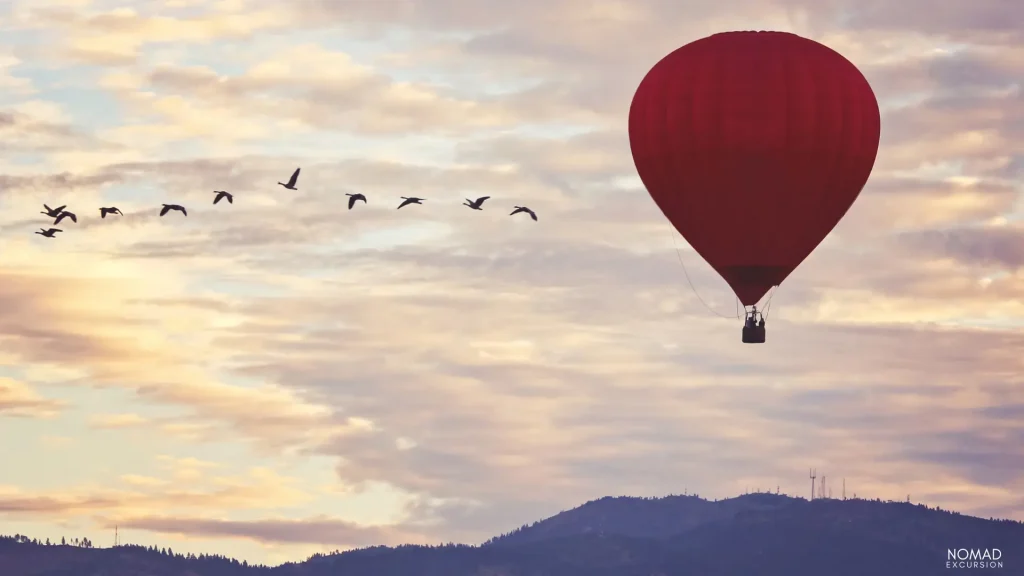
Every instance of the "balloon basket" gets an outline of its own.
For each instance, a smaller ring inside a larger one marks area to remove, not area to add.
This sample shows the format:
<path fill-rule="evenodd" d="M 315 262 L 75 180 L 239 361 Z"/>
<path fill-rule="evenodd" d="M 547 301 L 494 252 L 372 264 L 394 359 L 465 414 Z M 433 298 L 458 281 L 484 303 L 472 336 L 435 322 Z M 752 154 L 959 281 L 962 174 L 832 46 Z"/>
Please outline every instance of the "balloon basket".
<path fill-rule="evenodd" d="M 766 339 L 766 331 L 765 326 L 743 326 L 742 339 L 742 343 L 765 343 Z"/>

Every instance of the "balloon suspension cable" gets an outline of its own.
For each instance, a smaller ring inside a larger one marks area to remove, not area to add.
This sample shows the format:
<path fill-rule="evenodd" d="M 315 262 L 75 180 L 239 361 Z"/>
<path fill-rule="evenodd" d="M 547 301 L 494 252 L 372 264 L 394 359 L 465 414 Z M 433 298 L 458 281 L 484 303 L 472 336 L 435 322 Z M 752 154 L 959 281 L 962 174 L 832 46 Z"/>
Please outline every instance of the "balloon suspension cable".
<path fill-rule="evenodd" d="M 768 294 L 768 298 L 765 302 L 764 306 L 760 312 L 762 320 L 768 320 L 768 311 L 771 310 L 771 299 L 775 297 L 775 290 L 779 286 L 772 286 L 771 290 Z M 757 305 L 753 306 L 753 311 L 757 313 Z M 743 306 L 743 311 L 746 312 L 746 306 Z"/>
<path fill-rule="evenodd" d="M 696 289 L 689 275 L 675 239 L 675 234 L 672 234 L 672 240 L 680 263 L 687 281 L 693 292 L 702 305 L 709 311 L 720 317 L 728 319 L 733 319 L 729 316 L 721 313 L 715 310 L 705 302 Z M 737 311 L 737 318 L 739 318 L 738 309 Z M 738 298 L 737 300 L 737 308 L 738 306 Z"/>
<path fill-rule="evenodd" d="M 776 291 L 777 286 L 773 286 L 771 290 L 768 297 L 764 307 L 760 312 L 761 317 L 766 320 L 774 295 Z"/>

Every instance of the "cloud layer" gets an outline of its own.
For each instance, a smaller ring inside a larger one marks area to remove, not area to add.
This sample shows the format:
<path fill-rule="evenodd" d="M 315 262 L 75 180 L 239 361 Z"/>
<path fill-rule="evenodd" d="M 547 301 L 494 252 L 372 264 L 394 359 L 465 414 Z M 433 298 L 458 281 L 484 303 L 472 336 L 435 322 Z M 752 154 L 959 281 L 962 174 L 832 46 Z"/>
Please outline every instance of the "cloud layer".
<path fill-rule="evenodd" d="M 55 482 L 29 441 L 15 449 L 19 472 L 0 479 L 0 515 L 41 533 L 68 522 L 91 535 L 118 524 L 145 538 L 187 538 L 188 544 L 269 561 L 324 548 L 454 540 L 474 542 L 597 496 L 691 491 L 718 497 L 776 485 L 803 495 L 809 466 L 865 496 L 919 500 L 976 514 L 1024 518 L 1024 377 L 1024 227 L 1018 205 L 1024 173 L 1023 9 L 1005 2 L 817 3 L 798 0 L 676 3 L 555 0 L 398 2 L 139 2 L 129 8 L 79 1 L 17 3 L 1 25 L 15 40 L 1 71 L 0 231 L 8 245 L 0 259 L 0 424 L 28 439 L 67 438 L 82 463 Z M 674 233 L 636 180 L 624 127 L 631 94 L 647 69 L 668 51 L 714 31 L 753 28 L 787 29 L 827 43 L 857 64 L 872 84 L 883 110 L 883 141 L 875 171 L 861 198 L 829 239 L 790 277 L 772 300 L 768 345 L 743 347 L 729 289 Z M 30 234 L 51 222 L 38 213 L 44 202 L 80 215 L 55 241 Z M 190 215 L 157 216 L 161 202 L 186 204 Z M 277 187 L 297 165 L 303 167 L 298 192 Z M 492 195 L 482 213 L 465 210 L 462 198 Z M 513 205 L 531 206 L 540 222 L 508 217 Z M 213 190 L 231 190 L 236 204 L 212 206 Z M 426 204 L 396 210 L 399 195 L 427 197 Z M 370 201 L 348 212 L 344 194 L 359 191 Z M 126 216 L 98 219 L 99 206 L 119 206 Z M 279 548 L 245 548 L 247 540 Z"/>

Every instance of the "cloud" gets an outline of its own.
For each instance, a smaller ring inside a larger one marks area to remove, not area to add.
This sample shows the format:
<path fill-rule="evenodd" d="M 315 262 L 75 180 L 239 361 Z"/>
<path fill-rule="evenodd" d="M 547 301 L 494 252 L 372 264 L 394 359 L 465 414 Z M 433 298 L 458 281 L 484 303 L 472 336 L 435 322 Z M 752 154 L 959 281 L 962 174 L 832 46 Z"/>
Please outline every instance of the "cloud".
<path fill-rule="evenodd" d="M 165 485 L 167 481 L 157 478 L 133 474 L 129 474 L 120 476 L 121 481 L 129 485 L 140 486 L 160 486 Z"/>
<path fill-rule="evenodd" d="M 1024 267 L 1024 229 L 1016 226 L 996 226 L 984 228 L 980 227 L 949 230 L 944 231 L 932 230 L 904 237 L 904 241 L 921 253 L 936 257 L 949 257 L 970 266 L 982 266 L 1013 273 Z"/>
<path fill-rule="evenodd" d="M 34 195 L 42 191 L 51 191 L 55 189 L 66 192 L 73 191 L 84 188 L 91 188 L 117 182 L 121 179 L 117 176 L 112 174 L 82 175 L 75 175 L 65 172 L 66 173 L 27 176 L 0 176 L 0 186 L 3 186 L 6 193 L 23 193 L 31 191 Z"/>
<path fill-rule="evenodd" d="M 223 511 L 243 511 L 284 509 L 307 501 L 311 498 L 298 487 L 296 478 L 280 475 L 275 470 L 255 467 L 233 475 L 216 474 L 217 468 L 195 459 L 178 459 L 164 458 L 162 467 L 166 477 L 162 478 L 128 475 L 120 478 L 121 484 L 115 488 L 82 486 L 42 493 L 17 487 L 0 486 L 0 511 L 11 516 L 54 518 L 77 514 L 101 514 L 112 521 L 127 517 L 136 517 L 157 514 L 168 509 L 204 511 L 212 509 Z"/>
<path fill-rule="evenodd" d="M 165 344 L 176 333 L 190 334 L 196 325 L 191 319 L 209 318 L 206 311 L 194 310 L 182 319 L 156 320 L 146 316 L 125 316 L 125 310 L 141 291 L 157 297 L 145 287 L 165 282 L 170 287 L 169 275 L 156 274 L 135 282 L 120 276 L 126 268 L 93 269 L 91 279 L 57 266 L 50 277 L 37 275 L 29 268 L 1 273 L 3 280 L 0 298 L 8 303 L 0 317 L 0 335 L 7 351 L 21 362 L 59 364 L 77 369 L 72 385 L 118 387 L 135 390 L 140 399 L 186 407 L 185 418 L 200 418 L 200 425 L 211 418 L 230 427 L 240 426 L 274 444 L 280 434 L 292 439 L 317 438 L 347 431 L 345 424 L 329 420 L 332 409 L 306 402 L 289 389 L 273 386 L 252 388 L 222 383 L 190 363 L 204 343 L 175 348 Z M 4 406 L 18 414 L 45 414 L 54 409 L 55 403 L 29 395 L 26 387 L 11 381 L 6 386 Z M 99 418 L 94 424 L 104 427 L 127 424 L 123 418 Z M 56 256 L 45 265 L 71 261 L 71 256 Z M 161 422 L 165 427 L 196 422 L 169 422 L 165 419 Z"/>
<path fill-rule="evenodd" d="M 47 496 L 37 497 L 25 496 L 27 497 L 6 497 L 0 498 L 0 511 L 9 514 L 29 514 L 36 515 L 73 512 L 83 510 L 93 510 L 107 508 L 114 506 L 116 502 L 113 498 L 89 498 L 73 500 L 61 500 Z"/>
<path fill-rule="evenodd" d="M 5 152 L 25 154 L 32 153 L 51 153 L 71 150 L 83 147 L 90 147 L 109 150 L 118 149 L 114 145 L 102 141 L 67 122 L 58 116 L 61 112 L 59 108 L 55 110 L 47 103 L 31 101 L 20 106 L 21 110 L 15 110 L 8 112 L 0 112 L 0 141 Z M 63 174 L 64 179 L 69 175 Z"/>
<path fill-rule="evenodd" d="M 964 182 L 955 178 L 937 179 L 895 177 L 891 178 L 873 178 L 836 232 L 836 236 L 863 244 L 868 240 L 876 241 L 888 238 L 894 233 L 909 233 L 937 230 L 980 223 L 993 224 L 1002 221 L 1003 216 L 1014 209 L 1019 193 L 1015 185 L 988 179 Z"/>
<path fill-rule="evenodd" d="M 90 422 L 91 426 L 102 429 L 116 429 L 134 427 L 147 423 L 149 420 L 135 413 L 126 413 L 124 414 L 102 414 L 91 417 Z"/>
<path fill-rule="evenodd" d="M 1024 21 L 1024 11 L 1011 3 L 995 1 L 982 2 L 970 9 L 954 0 L 945 0 L 929 4 L 930 9 L 922 13 L 912 4 L 895 5 L 877 0 L 857 5 L 857 10 L 851 11 L 847 23 L 850 28 L 886 31 L 916 29 L 925 33 L 948 37 L 953 40 L 980 42 L 1011 42 L 1021 31 L 1016 25 Z"/>
<path fill-rule="evenodd" d="M 213 382 L 194 385 L 183 383 L 172 386 L 156 386 L 139 389 L 142 400 L 158 403 L 185 406 L 193 413 L 185 420 L 195 424 L 206 422 L 226 423 L 236 433 L 259 439 L 275 448 L 300 446 L 310 443 L 317 444 L 334 435 L 358 434 L 364 427 L 357 421 L 339 422 L 334 419 L 334 411 L 325 405 L 301 401 L 290 389 L 279 386 L 266 386 L 256 389 L 230 386 Z"/>
<path fill-rule="evenodd" d="M 118 520 L 119 527 L 195 537 L 218 538 L 244 538 L 267 544 L 319 544 L 335 546 L 341 548 L 374 546 L 378 545 L 421 544 L 426 542 L 421 535 L 387 527 L 377 527 L 359 526 L 343 520 L 325 517 L 302 519 L 285 518 L 250 521 L 238 521 L 215 519 L 154 516 Z"/>
<path fill-rule="evenodd" d="M 375 136 L 421 133 L 459 134 L 474 129 L 509 128 L 525 120 L 533 122 L 559 120 L 564 122 L 592 118 L 571 107 L 554 107 L 526 92 L 509 102 L 493 98 L 475 99 L 459 93 L 450 86 L 397 80 L 356 62 L 346 53 L 327 50 L 314 44 L 303 44 L 281 50 L 269 58 L 253 64 L 243 74 L 228 76 L 204 67 L 158 66 L 139 83 L 109 75 L 107 85 L 115 87 L 126 106 L 165 118 L 165 124 L 132 127 L 134 131 L 178 138 L 188 136 L 229 139 L 266 139 L 276 132 L 299 133 L 313 129 L 345 130 Z"/>
<path fill-rule="evenodd" d="M 14 416 L 36 418 L 52 418 L 58 415 L 63 407 L 64 403 L 51 399 L 41 397 L 30 387 L 25 383 L 9 378 L 0 378 L 0 416 Z"/>
<path fill-rule="evenodd" d="M 44 435 L 40 437 L 40 443 L 45 447 L 51 449 L 61 449 L 75 444 L 75 439 L 67 436 Z"/>
<path fill-rule="evenodd" d="M 144 45 L 155 43 L 209 43 L 217 40 L 237 38 L 249 38 L 259 32 L 287 29 L 290 24 L 288 11 L 269 9 L 253 10 L 244 3 L 220 3 L 210 11 L 198 16 L 180 17 L 141 13 L 130 7 L 122 7 L 110 11 L 87 13 L 79 7 L 63 7 L 49 6 L 44 8 L 28 5 L 19 5 L 20 11 L 16 12 L 16 19 L 23 27 L 62 31 L 59 55 L 85 64 L 124 65 L 136 62 Z"/>
<path fill-rule="evenodd" d="M 40 68 L 89 60 L 98 69 L 64 71 L 121 106 L 111 118 L 95 118 L 90 104 L 60 99 L 46 81 L 30 103 L 0 115 L 9 146 L 42 157 L 41 164 L 3 166 L 5 252 L 0 263 L 0 333 L 5 365 L 25 367 L 27 381 L 117 392 L 125 404 L 86 413 L 92 427 L 134 426 L 189 455 L 224 450 L 290 473 L 246 472 L 167 456 L 157 468 L 118 468 L 118 488 L 8 489 L 0 506 L 23 519 L 91 518 L 148 531 L 210 538 L 339 546 L 442 540 L 477 541 L 596 496 L 694 491 L 720 498 L 760 484 L 804 491 L 804 470 L 814 466 L 863 496 L 924 498 L 931 505 L 1020 516 L 1021 425 L 1023 282 L 1018 208 L 1021 191 L 1021 52 L 1013 48 L 1015 7 L 981 3 L 970 15 L 961 6 L 745 1 L 727 8 L 713 2 L 444 2 L 244 3 L 214 14 L 211 7 L 90 13 L 80 8 L 19 13 L 33 33 L 65 35 L 51 52 L 18 54 Z M 716 31 L 749 27 L 791 29 L 831 44 L 862 67 L 883 105 L 883 140 L 876 172 L 841 225 L 773 296 L 765 346 L 740 346 L 734 299 L 724 282 L 679 239 L 636 179 L 623 120 L 634 89 L 652 63 L 679 44 Z M 400 525 L 371 528 L 313 502 L 301 476 L 309 462 L 326 462 L 345 491 L 383 484 L 411 500 Z M 82 219 L 57 241 L 43 243 L 30 236 L 42 201 L 69 205 Z M 172 200 L 188 206 L 189 217 L 159 217 L 158 205 Z M 540 222 L 508 216 L 513 204 L 533 207 Z M 463 197 L 492 196 L 481 213 L 460 206 Z M 235 192 L 236 204 L 212 206 L 212 189 Z M 275 185 L 301 165 L 298 192 Z M 126 216 L 99 220 L 96 206 L 121 206 Z M 343 193 L 357 191 L 370 200 L 348 212 Z M 395 211 L 402 195 L 427 197 L 426 204 Z"/>

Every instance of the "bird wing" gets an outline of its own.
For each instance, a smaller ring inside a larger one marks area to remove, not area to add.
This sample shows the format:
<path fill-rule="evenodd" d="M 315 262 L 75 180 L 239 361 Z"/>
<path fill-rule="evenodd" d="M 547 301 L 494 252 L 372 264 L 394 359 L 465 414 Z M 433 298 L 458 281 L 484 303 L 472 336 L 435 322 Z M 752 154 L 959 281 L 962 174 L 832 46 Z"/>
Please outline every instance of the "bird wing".
<path fill-rule="evenodd" d="M 219 192 L 213 201 L 213 204 L 216 204 L 221 200 L 222 196 Z"/>
<path fill-rule="evenodd" d="M 66 215 L 71 218 L 72 221 L 76 223 L 77 223 L 77 216 L 73 213 L 67 212 L 63 215 Z"/>
<path fill-rule="evenodd" d="M 65 217 L 66 215 L 65 213 L 61 213 L 56 216 L 54 223 L 55 225 L 60 223 Z"/>
<path fill-rule="evenodd" d="M 534 221 L 537 221 L 538 219 L 537 215 L 531 210 L 529 211 L 528 211 L 531 217 Z"/>
<path fill-rule="evenodd" d="M 226 196 L 229 203 L 232 204 L 233 204 L 233 195 L 229 194 L 226 195 Z"/>
<path fill-rule="evenodd" d="M 356 196 L 350 196 L 349 198 L 348 205 L 348 209 L 352 209 L 356 200 Z"/>
<path fill-rule="evenodd" d="M 114 207 L 114 212 L 120 215 L 124 215 L 123 214 L 119 209 L 115 208 Z"/>
<path fill-rule="evenodd" d="M 185 208 L 183 207 L 179 207 L 180 211 L 186 216 L 187 216 L 187 212 Z"/>
<path fill-rule="evenodd" d="M 480 204 L 484 204 L 482 203 L 491 197 L 489 196 L 485 196 L 477 199 L 477 203 Z"/>
<path fill-rule="evenodd" d="M 163 216 L 170 210 L 170 207 L 168 206 L 164 206 L 159 215 L 162 217 Z"/>
<path fill-rule="evenodd" d="M 298 176 L 299 176 L 301 168 L 297 168 L 290 178 L 289 183 L 288 181 L 289 186 L 293 186 L 296 184 Z"/>

